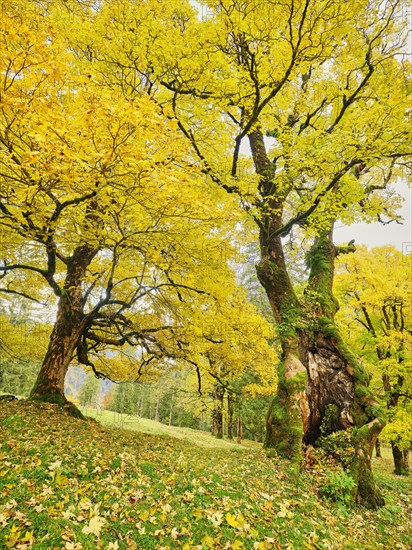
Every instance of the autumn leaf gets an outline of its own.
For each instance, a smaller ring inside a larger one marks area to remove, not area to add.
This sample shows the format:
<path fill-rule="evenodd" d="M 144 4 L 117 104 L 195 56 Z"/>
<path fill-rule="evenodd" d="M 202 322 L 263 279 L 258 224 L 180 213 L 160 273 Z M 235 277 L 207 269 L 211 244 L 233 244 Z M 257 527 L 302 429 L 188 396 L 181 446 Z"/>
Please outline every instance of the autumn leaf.
<path fill-rule="evenodd" d="M 226 518 L 226 522 L 232 527 L 237 527 L 239 524 L 238 520 L 237 520 L 235 515 L 230 513 L 227 513 L 225 517 Z"/>
<path fill-rule="evenodd" d="M 93 516 L 90 520 L 88 526 L 87 524 L 84 528 L 83 526 L 82 532 L 86 534 L 94 534 L 97 538 L 98 536 L 99 538 L 102 527 L 105 525 L 106 521 L 103 517 L 97 516 Z"/>
<path fill-rule="evenodd" d="M 208 519 L 212 522 L 215 527 L 217 527 L 221 525 L 223 520 L 223 512 L 221 512 L 217 511 L 219 512 L 214 512 L 208 515 Z M 227 520 L 227 515 L 226 518 Z"/>

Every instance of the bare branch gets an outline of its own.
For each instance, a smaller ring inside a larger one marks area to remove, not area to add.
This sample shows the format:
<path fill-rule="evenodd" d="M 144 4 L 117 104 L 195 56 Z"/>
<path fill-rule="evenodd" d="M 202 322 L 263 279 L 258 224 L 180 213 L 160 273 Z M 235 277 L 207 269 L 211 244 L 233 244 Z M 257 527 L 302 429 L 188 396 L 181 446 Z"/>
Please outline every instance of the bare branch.
<path fill-rule="evenodd" d="M 0 292 L 11 294 L 23 297 L 39 304 L 43 306 L 46 306 L 47 304 L 29 295 L 29 294 L 8 288 L 0 288 Z"/>

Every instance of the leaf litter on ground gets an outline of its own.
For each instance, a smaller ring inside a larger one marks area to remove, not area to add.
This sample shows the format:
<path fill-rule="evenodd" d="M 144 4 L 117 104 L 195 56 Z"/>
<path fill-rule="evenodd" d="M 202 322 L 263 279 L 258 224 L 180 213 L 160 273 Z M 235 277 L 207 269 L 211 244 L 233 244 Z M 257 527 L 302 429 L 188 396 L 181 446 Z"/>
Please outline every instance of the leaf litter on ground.
<path fill-rule="evenodd" d="M 333 549 L 372 550 L 393 548 L 408 549 L 412 547 L 412 487 L 409 479 L 398 479 L 381 465 L 378 475 L 388 505 L 375 512 L 359 509 L 350 509 L 323 499 L 319 493 L 323 478 L 321 468 L 304 472 L 298 480 L 290 475 L 287 462 L 267 457 L 263 449 L 220 442 L 220 446 L 196 445 L 194 433 L 191 441 L 105 426 L 91 419 L 84 421 L 70 417 L 58 406 L 32 403 L 22 400 L 0 406 L 0 548 L 62 550 L 111 549 L 205 550 L 214 549 Z"/>

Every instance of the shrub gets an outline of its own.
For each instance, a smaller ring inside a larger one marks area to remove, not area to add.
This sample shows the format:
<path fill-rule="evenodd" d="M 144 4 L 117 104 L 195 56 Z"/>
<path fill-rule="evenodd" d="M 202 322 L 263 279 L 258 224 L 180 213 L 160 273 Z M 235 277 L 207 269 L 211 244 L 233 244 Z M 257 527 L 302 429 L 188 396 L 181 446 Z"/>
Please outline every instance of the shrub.
<path fill-rule="evenodd" d="M 324 486 L 320 490 L 320 494 L 324 497 L 332 501 L 344 504 L 346 506 L 350 506 L 352 503 L 352 491 L 355 486 L 355 482 L 351 476 L 347 474 L 344 470 L 334 471 L 327 470 Z"/>

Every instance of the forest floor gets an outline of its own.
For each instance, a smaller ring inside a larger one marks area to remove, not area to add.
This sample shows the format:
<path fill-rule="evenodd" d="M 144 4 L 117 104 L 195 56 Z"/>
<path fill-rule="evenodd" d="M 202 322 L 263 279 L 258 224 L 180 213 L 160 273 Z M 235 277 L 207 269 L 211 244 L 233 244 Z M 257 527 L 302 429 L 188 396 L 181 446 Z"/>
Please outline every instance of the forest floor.
<path fill-rule="evenodd" d="M 0 404 L 0 548 L 59 550 L 104 549 L 182 549 L 186 550 L 233 549 L 318 549 L 387 550 L 412 548 L 412 479 L 393 476 L 389 456 L 373 461 L 376 477 L 386 499 L 386 506 L 376 511 L 347 507 L 341 500 L 331 501 L 322 496 L 323 488 L 333 466 L 325 467 L 315 463 L 296 480 L 290 471 L 287 462 L 277 459 L 269 459 L 259 445 L 216 441 L 205 433 L 181 428 L 171 428 L 131 417 L 116 417 L 111 413 L 100 416 L 100 421 L 116 425 L 108 426 L 94 420 L 83 421 L 67 416 L 58 406 L 38 405 L 23 400 Z M 164 429 L 167 433 L 152 433 Z"/>

